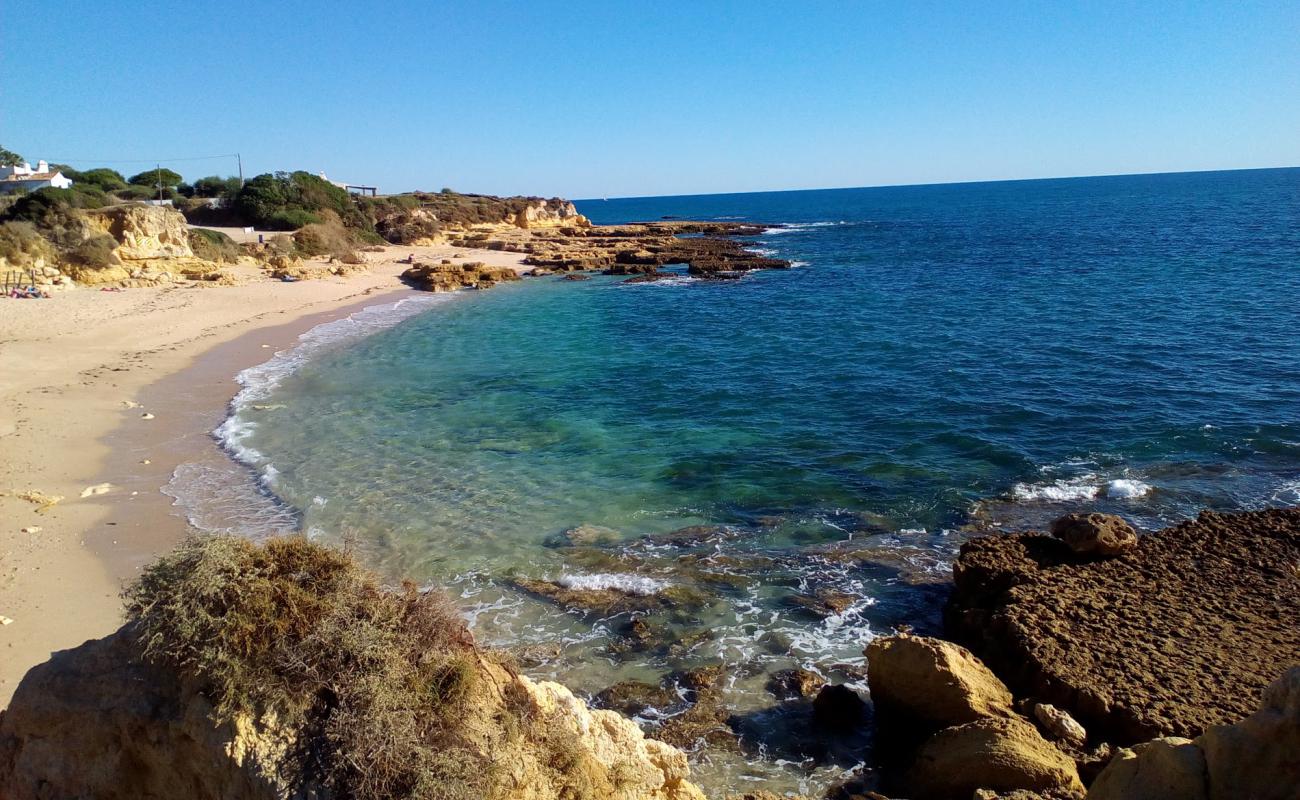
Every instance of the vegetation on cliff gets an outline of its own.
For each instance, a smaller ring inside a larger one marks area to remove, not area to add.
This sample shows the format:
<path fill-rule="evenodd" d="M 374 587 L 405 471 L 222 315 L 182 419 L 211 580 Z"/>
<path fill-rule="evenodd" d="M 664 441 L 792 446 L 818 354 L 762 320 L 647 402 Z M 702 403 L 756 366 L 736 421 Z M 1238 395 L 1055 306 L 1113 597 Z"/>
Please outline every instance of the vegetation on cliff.
<path fill-rule="evenodd" d="M 193 538 L 149 568 L 126 593 L 129 618 L 137 623 L 145 654 L 200 682 L 222 716 L 273 714 L 310 746 L 299 749 L 297 779 L 313 779 L 343 797 L 373 798 L 478 796 L 491 766 L 462 739 L 457 721 L 477 675 L 479 655 L 462 623 L 439 596 L 405 584 L 400 591 L 387 591 L 345 554 L 293 538 L 272 540 L 262 548 L 238 537 Z"/>

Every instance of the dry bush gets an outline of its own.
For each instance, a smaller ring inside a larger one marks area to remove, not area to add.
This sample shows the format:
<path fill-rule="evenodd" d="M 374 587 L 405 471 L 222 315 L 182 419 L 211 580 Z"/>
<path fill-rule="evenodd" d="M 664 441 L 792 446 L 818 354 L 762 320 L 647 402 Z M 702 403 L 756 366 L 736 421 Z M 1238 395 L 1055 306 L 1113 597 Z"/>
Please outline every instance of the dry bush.
<path fill-rule="evenodd" d="M 201 228 L 191 228 L 188 234 L 189 242 L 193 251 L 197 257 L 207 260 L 220 263 L 236 263 L 243 252 L 238 244 L 230 237 L 223 232 Z"/>
<path fill-rule="evenodd" d="M 331 256 L 348 263 L 362 263 L 355 250 L 356 243 L 350 232 L 337 222 L 323 222 L 304 226 L 293 234 L 293 240 L 299 254 L 306 257 L 323 256 Z"/>
<path fill-rule="evenodd" d="M 33 266 L 40 260 L 50 264 L 54 258 L 54 249 L 47 240 L 43 237 L 32 223 L 19 221 L 0 223 L 0 257 L 6 260 L 10 266 L 21 268 Z"/>
<path fill-rule="evenodd" d="M 124 594 L 129 618 L 135 623 L 146 658 L 171 665 L 202 685 L 222 718 L 272 713 L 295 733 L 299 744 L 293 762 L 285 767 L 300 788 L 317 784 L 340 797 L 374 800 L 394 798 L 481 798 L 492 773 L 486 756 L 466 743 L 457 728 L 480 673 L 479 655 L 462 621 L 442 598 L 405 583 L 399 591 L 384 588 L 348 555 L 295 537 L 271 540 L 261 547 L 239 537 L 195 537 L 151 566 Z"/>

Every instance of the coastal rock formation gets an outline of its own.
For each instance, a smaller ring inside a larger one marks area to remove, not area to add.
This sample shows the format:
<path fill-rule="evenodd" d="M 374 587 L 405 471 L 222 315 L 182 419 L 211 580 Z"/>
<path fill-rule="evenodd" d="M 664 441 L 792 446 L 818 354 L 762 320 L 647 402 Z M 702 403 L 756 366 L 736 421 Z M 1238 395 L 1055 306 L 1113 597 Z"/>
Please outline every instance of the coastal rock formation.
<path fill-rule="evenodd" d="M 231 537 L 195 537 L 151 567 L 127 591 L 129 625 L 111 636 L 56 655 L 26 675 L 0 719 L 0 796 L 8 800 L 91 797 L 107 800 L 147 797 L 249 800 L 294 797 L 413 800 L 432 796 L 489 800 L 704 800 L 690 781 L 685 754 L 664 743 L 646 738 L 636 724 L 612 711 L 593 711 L 562 685 L 523 678 L 493 651 L 477 647 L 461 619 L 436 595 L 420 592 L 411 584 L 386 589 L 345 555 L 289 536 L 259 545 Z"/>
<path fill-rule="evenodd" d="M 868 684 L 878 713 L 895 716 L 937 728 L 972 722 L 983 718 L 1013 716 L 1011 693 L 999 679 L 964 647 L 934 638 L 899 635 L 873 639 L 864 652 L 868 661 Z"/>
<path fill-rule="evenodd" d="M 1162 736 L 1196 737 L 1213 725 L 1228 724 L 1250 713 L 1258 693 L 1300 656 L 1300 509 L 1275 509 L 1235 514 L 1204 512 L 1196 519 L 1141 537 L 1134 549 L 1114 558 L 1099 560 L 1077 554 L 1059 540 L 1035 534 L 982 537 L 965 543 L 954 569 L 955 589 L 946 615 L 949 631 L 965 642 L 1016 690 L 1067 711 L 1101 740 L 1128 745 Z"/>
<path fill-rule="evenodd" d="M 986 718 L 942 730 L 923 744 L 907 777 L 908 796 L 923 800 L 954 800 L 968 798 L 978 789 L 989 789 L 999 792 L 1017 790 L 1045 791 L 1062 790 L 1082 793 L 1083 787 L 1072 760 L 1044 739 L 1033 725 L 1016 718 Z"/>
<path fill-rule="evenodd" d="M 789 262 L 760 255 L 733 238 L 758 235 L 764 228 L 744 224 L 677 221 L 613 226 L 562 226 L 547 230 L 474 230 L 453 241 L 459 245 L 526 253 L 524 263 L 539 268 L 560 272 L 597 270 L 616 275 L 653 275 L 669 264 L 687 264 L 689 274 L 704 278 L 730 279 L 752 270 L 789 268 Z"/>
<path fill-rule="evenodd" d="M 417 262 L 401 274 L 401 279 L 429 291 L 452 291 L 463 288 L 480 289 L 489 288 L 499 282 L 519 280 L 520 276 L 514 269 L 507 267 L 491 267 L 479 262 L 453 264 L 448 259 L 437 264 Z"/>
<path fill-rule="evenodd" d="M 540 200 L 528 205 L 516 213 L 513 222 L 515 226 L 524 229 L 531 229 L 549 227 L 564 227 L 568 226 L 581 228 L 590 227 L 591 223 L 579 213 L 572 202 L 559 199 Z"/>
<path fill-rule="evenodd" d="M 1115 515 L 1096 513 L 1072 513 L 1059 518 L 1052 523 L 1051 535 L 1066 543 L 1076 554 L 1109 557 L 1118 556 L 1136 547 L 1138 539 L 1136 532 L 1126 521 Z"/>
<path fill-rule="evenodd" d="M 13 800 L 53 797 L 92 797 L 109 800 L 149 797 L 190 797 L 200 800 L 259 798 L 273 800 L 283 794 L 287 784 L 268 765 L 280 761 L 288 744 L 273 725 L 246 720 L 218 724 L 213 717 L 211 703 L 185 685 L 173 671 L 140 662 L 138 648 L 129 633 L 121 632 L 59 653 L 27 673 L 7 710 L 0 712 L 0 796 Z"/>
<path fill-rule="evenodd" d="M 124 204 L 85 211 L 89 223 L 99 232 L 111 235 L 119 244 L 114 253 L 124 261 L 141 261 L 157 259 L 194 259 L 195 255 L 190 245 L 189 232 L 185 218 L 180 212 L 168 207 L 137 204 Z"/>
<path fill-rule="evenodd" d="M 1300 666 L 1289 669 L 1265 690 L 1259 711 L 1234 725 L 1214 725 L 1194 740 L 1173 737 L 1158 739 L 1120 751 L 1089 789 L 1088 800 L 1236 800 L 1241 797 L 1256 800 L 1294 800 L 1300 792 L 1300 672 Z"/>

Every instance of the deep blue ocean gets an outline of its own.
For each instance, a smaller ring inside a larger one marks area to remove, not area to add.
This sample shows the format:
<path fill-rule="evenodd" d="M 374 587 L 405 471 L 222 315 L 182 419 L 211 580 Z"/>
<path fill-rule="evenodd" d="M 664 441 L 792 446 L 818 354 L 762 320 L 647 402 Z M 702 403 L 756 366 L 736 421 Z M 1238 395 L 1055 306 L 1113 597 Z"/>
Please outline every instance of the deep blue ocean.
<path fill-rule="evenodd" d="M 738 713 L 762 714 L 774 702 L 761 688 L 772 671 L 797 664 L 853 682 L 866 638 L 900 624 L 935 629 L 951 555 L 973 533 L 1036 527 L 1069 510 L 1101 508 L 1151 530 L 1208 508 L 1229 509 L 1300 503 L 1300 168 L 948 185 L 582 201 L 578 209 L 599 224 L 677 217 L 757 222 L 771 227 L 748 245 L 795 262 L 795 268 L 716 283 L 688 279 L 633 286 L 603 275 L 578 283 L 546 278 L 377 309 L 359 325 L 377 331 L 345 345 L 310 347 L 256 373 L 227 428 L 228 440 L 302 527 L 326 540 L 351 539 L 382 570 L 449 587 L 486 641 L 555 647 L 530 670 L 591 694 L 622 678 L 655 681 L 674 668 L 721 661 L 730 668 L 729 701 Z M 686 583 L 709 597 L 704 609 L 658 619 L 689 647 L 629 654 L 615 646 L 625 620 L 566 614 L 512 587 L 518 576 L 651 592 Z M 701 749 L 694 758 L 707 786 L 760 778 L 804 789 L 824 784 L 841 766 L 832 758 L 793 753 L 752 733 L 742 757 Z M 577 550 L 553 547 L 555 533 L 585 523 L 615 530 L 618 542 Z M 853 597 L 848 609 L 821 615 L 799 600 L 832 593 Z M 686 536 L 661 536 L 689 525 L 713 526 Z"/>

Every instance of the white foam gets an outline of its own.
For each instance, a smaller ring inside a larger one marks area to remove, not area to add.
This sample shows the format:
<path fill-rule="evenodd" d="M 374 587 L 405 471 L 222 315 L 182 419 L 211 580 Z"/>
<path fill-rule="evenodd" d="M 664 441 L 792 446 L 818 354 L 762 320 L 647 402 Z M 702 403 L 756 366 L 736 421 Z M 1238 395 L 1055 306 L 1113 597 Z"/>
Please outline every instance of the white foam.
<path fill-rule="evenodd" d="M 1057 480 L 1049 483 L 1040 483 L 1034 484 L 1018 483 L 1014 485 L 1011 491 L 1012 498 L 1018 502 L 1039 502 L 1056 503 L 1089 500 L 1096 498 L 1100 491 L 1100 486 L 1096 481 L 1096 476 L 1090 474 L 1077 478 Z"/>
<path fill-rule="evenodd" d="M 676 287 L 690 284 L 700 281 L 697 277 L 685 275 L 651 281 L 638 281 L 634 282 L 624 281 L 618 285 L 628 288 L 655 287 L 659 288 Z"/>
<path fill-rule="evenodd" d="M 1113 499 L 1131 499 L 1141 497 L 1149 493 L 1153 489 L 1150 485 L 1134 479 L 1114 479 L 1107 484 L 1106 497 Z"/>
<path fill-rule="evenodd" d="M 591 591 L 611 589 L 637 595 L 653 595 L 668 587 L 667 583 L 650 578 L 629 573 L 599 573 L 586 575 L 564 575 L 556 582 L 567 589 Z"/>
<path fill-rule="evenodd" d="M 829 227 L 848 224 L 845 220 L 834 222 L 791 223 L 789 223 L 765 229 L 762 235 L 775 235 L 795 232 L 824 227 Z"/>

